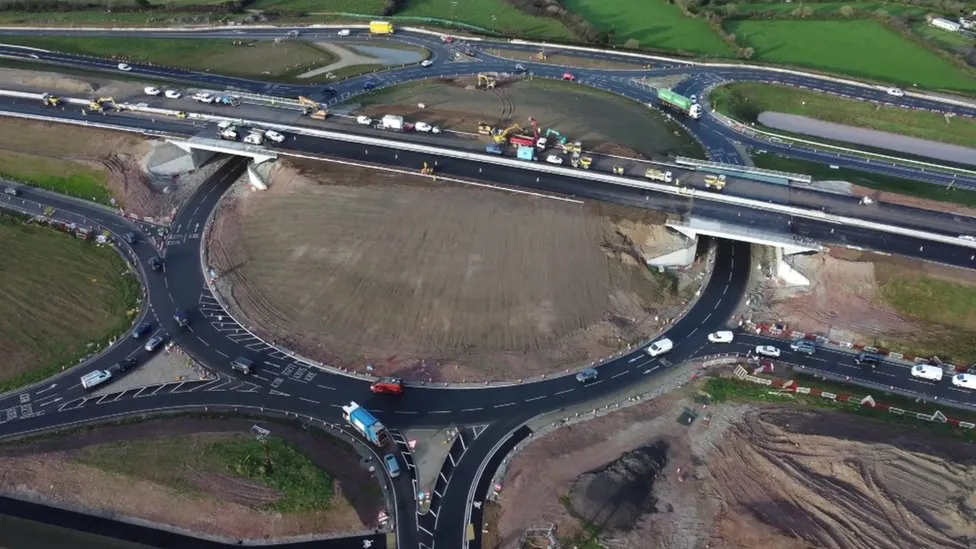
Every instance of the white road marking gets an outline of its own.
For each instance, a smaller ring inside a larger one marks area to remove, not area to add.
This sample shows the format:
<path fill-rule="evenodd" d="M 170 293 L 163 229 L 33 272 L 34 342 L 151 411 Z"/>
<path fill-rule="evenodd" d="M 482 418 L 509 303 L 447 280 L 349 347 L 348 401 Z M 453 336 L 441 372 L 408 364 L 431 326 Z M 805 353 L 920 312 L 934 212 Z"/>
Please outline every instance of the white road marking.
<path fill-rule="evenodd" d="M 478 408 L 474 408 L 462 409 L 461 412 L 467 412 L 480 411 L 484 409 L 480 407 Z"/>
<path fill-rule="evenodd" d="M 510 403 L 501 404 L 493 406 L 493 408 L 498 408 L 512 406 L 516 404 L 515 402 L 508 402 Z"/>
<path fill-rule="evenodd" d="M 627 370 L 622 372 L 621 372 L 610 377 L 612 378 L 609 379 L 614 379 L 623 375 L 626 375 L 631 370 Z"/>
<path fill-rule="evenodd" d="M 570 388 L 572 389 L 569 389 L 561 391 L 554 393 L 554 395 L 560 395 L 565 394 L 571 392 L 575 390 L 575 388 Z"/>
<path fill-rule="evenodd" d="M 546 398 L 546 395 L 540 395 L 542 396 L 532 397 L 534 398 L 525 399 L 524 402 L 530 402 Z"/>

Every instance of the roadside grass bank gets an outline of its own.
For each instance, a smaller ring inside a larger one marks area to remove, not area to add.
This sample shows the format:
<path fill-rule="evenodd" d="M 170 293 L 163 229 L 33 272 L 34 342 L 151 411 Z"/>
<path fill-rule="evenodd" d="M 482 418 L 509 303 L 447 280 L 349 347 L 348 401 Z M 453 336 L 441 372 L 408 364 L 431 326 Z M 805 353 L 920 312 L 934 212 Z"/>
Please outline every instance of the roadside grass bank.
<path fill-rule="evenodd" d="M 884 2 L 824 2 L 806 4 L 802 6 L 811 10 L 809 18 L 824 18 L 829 16 L 842 14 L 840 9 L 846 6 L 863 13 L 872 13 L 880 9 L 885 10 L 889 15 L 897 17 L 916 16 L 922 17 L 927 13 L 924 7 Z M 792 13 L 797 9 L 797 5 L 792 3 L 743 3 L 735 5 L 734 13 L 740 15 L 767 15 L 786 16 Z M 725 13 L 729 13 L 726 4 Z"/>
<path fill-rule="evenodd" d="M 903 350 L 925 356 L 939 356 L 956 364 L 972 364 L 976 359 L 976 286 L 930 277 L 913 277 L 895 276 L 884 281 L 879 292 L 886 302 L 904 316 L 917 321 L 928 329 L 920 330 L 918 334 L 909 334 Z"/>
<path fill-rule="evenodd" d="M 948 189 L 944 186 L 874 173 L 844 168 L 833 169 L 828 165 L 804 160 L 782 157 L 774 153 L 751 154 L 755 165 L 760 168 L 796 173 L 809 174 L 816 180 L 842 180 L 857 185 L 881 191 L 890 192 L 925 199 L 952 203 L 976 208 L 976 191 L 957 188 Z"/>
<path fill-rule="evenodd" d="M 736 379 L 712 377 L 706 380 L 703 389 L 714 402 L 759 402 L 769 404 L 792 406 L 807 406 L 844 412 L 899 425 L 910 430 L 920 430 L 970 443 L 976 443 L 976 434 L 973 430 L 957 429 L 947 424 L 923 421 L 913 416 L 900 415 L 852 403 L 835 401 L 820 397 L 783 391 L 767 386 Z M 976 423 L 976 413 L 945 406 L 939 406 L 899 395 L 874 391 L 852 384 L 846 384 L 817 379 L 803 375 L 792 376 L 800 386 L 819 389 L 826 392 L 862 397 L 870 395 L 877 401 L 899 409 L 927 414 L 931 414 L 937 410 L 952 418 Z M 909 375 L 906 367 L 905 376 Z"/>
<path fill-rule="evenodd" d="M 779 112 L 804 116 L 834 123 L 905 135 L 917 138 L 971 147 L 976 146 L 976 122 L 965 118 L 953 117 L 947 118 L 941 114 L 873 104 L 869 102 L 848 99 L 833 95 L 777 85 L 746 83 L 738 83 L 715 88 L 709 96 L 713 106 L 717 111 L 743 123 L 758 123 L 758 116 L 764 112 Z"/>
<path fill-rule="evenodd" d="M 179 436 L 108 443 L 86 448 L 79 453 L 76 461 L 108 471 L 169 486 L 184 494 L 198 497 L 207 496 L 207 486 L 199 480 L 202 475 L 228 475 L 258 483 L 274 492 L 265 496 L 271 501 L 256 506 L 282 512 L 302 512 L 328 509 L 333 495 L 333 479 L 319 469 L 294 446 L 277 437 L 267 437 L 267 461 L 264 446 L 252 436 L 241 434 L 222 434 L 207 436 Z"/>
<path fill-rule="evenodd" d="M 686 54 L 697 54 L 715 57 L 732 57 L 735 53 L 708 26 L 704 20 L 686 17 L 677 5 L 660 0 L 645 1 L 637 0 L 567 0 L 562 3 L 572 12 L 580 15 L 599 29 L 613 32 L 614 43 L 635 49 L 639 47 L 647 49 L 670 50 Z"/>
<path fill-rule="evenodd" d="M 463 0 L 459 1 L 449 0 L 409 0 L 404 7 L 396 12 L 396 17 L 436 18 L 440 20 L 464 23 L 502 34 L 540 38 L 571 40 L 575 38 L 575 33 L 565 25 L 556 19 L 531 15 L 516 8 L 510 3 L 504 0 Z M 413 22 L 404 21 L 403 24 L 410 24 Z"/>
<path fill-rule="evenodd" d="M 733 20 L 725 23 L 726 32 L 734 33 L 739 43 L 755 49 L 753 61 L 812 68 L 911 87 L 914 83 L 930 89 L 972 93 L 976 92 L 976 77 L 937 55 L 910 42 L 874 21 L 865 20 L 809 21 L 769 20 Z"/>
<path fill-rule="evenodd" d="M 0 247 L 3 251 L 0 263 L 0 357 L 0 393 L 42 380 L 76 363 L 81 358 L 104 346 L 127 330 L 137 309 L 141 293 L 138 281 L 115 251 L 48 228 L 25 223 L 23 218 L 0 213 Z"/>
<path fill-rule="evenodd" d="M 16 152 L 0 150 L 0 177 L 62 194 L 81 198 L 106 205 L 111 205 L 112 197 L 106 185 L 106 177 L 104 173 L 89 167 L 79 162 Z"/>
<path fill-rule="evenodd" d="M 337 57 L 307 42 L 291 40 L 276 44 L 272 41 L 237 41 L 229 39 L 133 39 L 117 37 L 4 37 L 2 42 L 74 54 L 117 59 L 121 61 L 176 67 L 190 70 L 261 79 L 276 78 L 291 78 L 306 71 L 333 63 Z"/>

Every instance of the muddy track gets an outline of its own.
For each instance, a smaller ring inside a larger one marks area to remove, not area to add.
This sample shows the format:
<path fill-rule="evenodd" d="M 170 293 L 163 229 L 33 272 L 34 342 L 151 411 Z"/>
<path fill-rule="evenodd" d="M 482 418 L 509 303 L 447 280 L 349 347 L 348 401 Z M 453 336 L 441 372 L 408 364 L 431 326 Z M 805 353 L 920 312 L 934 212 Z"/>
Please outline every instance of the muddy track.
<path fill-rule="evenodd" d="M 497 125 L 504 125 L 510 122 L 515 111 L 514 103 L 510 96 L 504 88 L 495 88 L 491 90 L 498 99 L 502 108 L 501 109 Z"/>

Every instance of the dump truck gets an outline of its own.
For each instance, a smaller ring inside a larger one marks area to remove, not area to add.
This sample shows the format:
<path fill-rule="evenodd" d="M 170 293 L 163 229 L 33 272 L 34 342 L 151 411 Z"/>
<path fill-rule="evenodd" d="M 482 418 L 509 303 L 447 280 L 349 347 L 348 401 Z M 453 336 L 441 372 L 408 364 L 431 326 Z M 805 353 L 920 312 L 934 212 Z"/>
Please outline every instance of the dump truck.
<path fill-rule="evenodd" d="M 658 99 L 662 106 L 667 107 L 680 112 L 693 119 L 699 119 L 702 114 L 701 106 L 696 102 L 691 99 L 676 93 L 668 89 L 658 89 L 657 94 Z"/>
<path fill-rule="evenodd" d="M 390 129 L 396 131 L 403 131 L 404 127 L 404 119 L 402 116 L 394 115 L 384 115 L 381 120 L 381 129 Z"/>
<path fill-rule="evenodd" d="M 521 160 L 525 160 L 534 161 L 536 158 L 535 151 L 534 147 L 530 146 L 518 146 L 516 157 Z"/>
<path fill-rule="evenodd" d="M 723 175 L 707 175 L 704 180 L 704 183 L 707 189 L 713 189 L 711 190 L 721 191 L 726 185 L 726 177 L 723 173 Z"/>
<path fill-rule="evenodd" d="M 371 21 L 369 25 L 369 32 L 372 34 L 386 35 L 394 33 L 394 28 L 392 22 L 376 21 Z"/>
<path fill-rule="evenodd" d="M 382 448 L 388 444 L 390 440 L 390 436 L 385 426 L 371 414 L 355 402 L 353 401 L 348 405 L 342 406 L 343 416 L 346 422 L 370 442 L 377 446 Z"/>
<path fill-rule="evenodd" d="M 672 172 L 669 171 L 665 171 L 653 168 L 648 168 L 645 173 L 645 177 L 654 181 L 659 181 L 667 183 L 672 183 Z"/>

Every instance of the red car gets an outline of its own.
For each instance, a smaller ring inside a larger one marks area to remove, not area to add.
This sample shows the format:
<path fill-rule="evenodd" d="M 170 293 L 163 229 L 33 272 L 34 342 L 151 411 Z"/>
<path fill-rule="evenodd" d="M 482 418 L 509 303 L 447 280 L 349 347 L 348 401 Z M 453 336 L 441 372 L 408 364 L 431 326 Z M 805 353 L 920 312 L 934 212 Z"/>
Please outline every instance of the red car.
<path fill-rule="evenodd" d="M 373 393 L 399 395 L 403 393 L 403 388 L 402 379 L 393 377 L 386 377 L 388 378 L 383 378 L 373 383 L 370 388 Z"/>
<path fill-rule="evenodd" d="M 572 74 L 567 72 L 562 75 L 562 80 L 566 81 L 570 81 L 572 82 L 576 80 L 576 77 Z"/>

